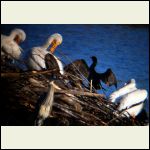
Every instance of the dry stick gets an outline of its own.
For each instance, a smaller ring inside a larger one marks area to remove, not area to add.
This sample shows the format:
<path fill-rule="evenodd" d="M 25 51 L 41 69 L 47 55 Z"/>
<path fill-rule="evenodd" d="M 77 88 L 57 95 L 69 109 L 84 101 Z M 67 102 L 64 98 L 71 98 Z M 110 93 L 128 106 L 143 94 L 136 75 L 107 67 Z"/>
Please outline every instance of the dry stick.
<path fill-rule="evenodd" d="M 97 104 L 96 106 L 91 103 L 88 103 L 88 101 L 84 102 L 77 99 L 78 98 L 74 98 L 72 99 L 83 105 L 88 106 L 88 107 L 100 112 L 101 112 L 106 115 L 108 114 L 102 110 L 98 107 L 97 108 Z"/>
<path fill-rule="evenodd" d="M 105 96 L 102 94 L 93 93 L 87 92 L 83 92 L 75 90 L 64 90 L 60 89 L 62 90 L 55 89 L 55 93 L 63 94 L 67 94 L 65 93 L 79 96 L 95 97 L 103 98 Z M 42 88 L 44 87 L 39 86 L 39 90 L 37 87 L 36 92 L 40 91 L 41 93 L 41 91 L 46 92 L 47 92 L 48 88 L 46 87 Z"/>
<path fill-rule="evenodd" d="M 74 97 L 70 99 L 72 99 L 72 100 L 77 102 L 85 106 L 89 106 L 88 107 L 98 111 L 99 112 L 101 112 L 106 115 L 108 114 L 102 110 L 101 109 L 97 107 L 92 104 L 88 104 L 85 102 L 79 100 L 75 97 Z"/>
<path fill-rule="evenodd" d="M 88 92 L 84 92 L 73 90 L 63 90 L 55 89 L 55 93 L 67 94 L 65 93 L 76 95 L 82 95 L 92 97 L 100 97 L 101 99 L 102 95 Z M 104 113 L 106 116 L 107 113 L 100 109 L 99 110 L 99 111 Z M 93 108 L 94 108 L 94 107 L 93 106 Z"/>
<path fill-rule="evenodd" d="M 107 123 L 108 126 L 112 122 L 118 119 L 119 120 L 122 121 L 122 119 L 124 119 L 123 116 L 125 117 L 125 119 L 128 119 L 130 121 L 130 119 L 124 114 L 123 113 L 120 113 L 118 116 L 115 117 L 108 122 Z M 127 112 L 128 113 L 128 112 Z M 129 114 L 130 115 L 130 114 Z M 121 116 L 122 115 L 122 116 Z M 130 116 L 131 117 L 131 116 Z"/>
<path fill-rule="evenodd" d="M 1 77 L 16 77 L 27 76 L 31 76 L 41 74 L 53 73 L 60 70 L 56 69 L 53 69 L 51 70 L 38 71 L 34 71 L 20 72 L 22 73 L 18 72 L 19 73 L 15 72 L 9 73 L 10 72 L 6 73 L 1 73 Z"/>
<path fill-rule="evenodd" d="M 83 111 L 82 114 L 79 113 L 74 110 L 71 109 L 71 108 L 68 109 L 72 110 L 72 112 L 78 113 L 75 115 L 78 115 L 80 118 L 88 121 L 91 122 L 91 119 L 90 118 L 96 119 L 94 120 L 97 121 L 104 125 L 106 125 L 106 123 L 102 121 L 102 120 L 97 117 L 93 115 Z M 98 125 L 98 124 L 97 123 L 97 125 Z"/>
<path fill-rule="evenodd" d="M 91 123 L 89 123 L 89 119 L 84 116 L 83 116 L 75 111 L 75 110 L 70 109 L 72 108 L 68 108 L 59 104 L 55 103 L 54 102 L 54 106 L 60 109 L 64 112 L 77 119 L 78 119 L 78 121 L 81 121 L 86 123 L 86 125 L 91 125 Z M 80 119 L 81 119 L 82 120 L 80 120 Z"/>
<path fill-rule="evenodd" d="M 100 123 L 106 126 L 108 124 L 106 123 L 99 118 L 91 114 L 87 113 L 86 114 L 90 117 L 91 117 L 97 121 L 98 121 L 98 126 L 99 124 Z"/>
<path fill-rule="evenodd" d="M 81 116 L 80 113 L 75 110 L 74 110 L 70 108 L 64 107 L 67 109 L 69 109 L 68 111 L 66 110 L 68 112 L 69 110 L 73 112 L 78 113 L 75 115 L 78 115 L 78 117 L 83 118 L 81 119 L 86 119 L 88 121 L 90 121 L 89 118 L 88 119 L 87 116 L 88 114 L 88 117 L 91 117 L 97 121 L 99 121 L 101 124 L 106 125 L 106 123 L 102 121 L 102 120 L 95 116 L 91 114 L 84 112 L 83 112 Z M 74 114 L 70 113 L 73 115 L 74 115 L 76 114 Z M 100 109 L 99 111 L 101 111 Z M 85 115 L 86 115 L 86 116 L 85 117 Z M 98 124 L 97 123 L 97 125 L 98 125 Z M 77 116 L 76 116 L 76 117 L 77 117 Z"/>
<path fill-rule="evenodd" d="M 66 93 L 75 95 L 79 95 L 91 97 L 103 97 L 103 95 L 101 94 L 92 93 L 88 92 L 83 92 L 75 90 L 56 90 L 56 93 L 64 93 L 65 94 Z"/>
<path fill-rule="evenodd" d="M 66 113 L 67 112 L 62 111 L 60 107 L 59 110 L 60 108 L 60 112 L 54 112 L 52 113 L 56 116 L 54 117 L 60 117 L 60 116 L 64 117 L 71 118 L 71 115 Z M 87 125 L 87 123 L 82 120 L 78 119 L 78 121 L 85 125 Z M 88 125 L 90 125 L 89 123 Z"/>
<path fill-rule="evenodd" d="M 92 81 L 94 80 L 91 80 L 90 85 L 90 91 L 92 94 Z"/>

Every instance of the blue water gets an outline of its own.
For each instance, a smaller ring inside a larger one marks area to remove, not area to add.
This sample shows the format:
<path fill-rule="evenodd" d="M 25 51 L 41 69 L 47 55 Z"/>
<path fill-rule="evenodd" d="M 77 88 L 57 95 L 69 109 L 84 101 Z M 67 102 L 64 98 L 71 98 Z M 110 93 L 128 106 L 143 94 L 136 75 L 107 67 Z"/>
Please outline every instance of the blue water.
<path fill-rule="evenodd" d="M 20 45 L 24 50 L 23 59 L 27 59 L 30 49 L 35 46 L 39 46 L 43 44 L 51 34 L 56 33 L 60 33 L 63 37 L 63 42 L 57 49 L 55 55 L 59 56 L 66 65 L 71 62 L 58 52 L 63 52 L 67 56 L 68 56 L 71 61 L 78 59 L 85 59 L 89 66 L 92 62 L 90 58 L 92 56 L 96 56 L 98 59 L 98 64 L 96 68 L 97 72 L 104 72 L 107 68 L 111 68 L 115 74 L 118 80 L 118 87 L 123 86 L 125 82 L 133 78 L 136 80 L 138 88 L 145 88 L 149 93 L 149 31 L 148 26 L 139 26 L 117 25 L 1 25 L 1 33 L 5 34 L 9 34 L 10 31 L 15 28 L 20 28 L 24 30 L 27 34 L 27 38 L 25 42 Z M 106 94 L 107 96 L 116 89 L 113 87 L 107 88 L 103 83 L 103 86 L 107 89 Z M 146 111 L 149 112 L 149 101 L 146 101 Z M 99 93 L 103 93 L 101 90 Z"/>

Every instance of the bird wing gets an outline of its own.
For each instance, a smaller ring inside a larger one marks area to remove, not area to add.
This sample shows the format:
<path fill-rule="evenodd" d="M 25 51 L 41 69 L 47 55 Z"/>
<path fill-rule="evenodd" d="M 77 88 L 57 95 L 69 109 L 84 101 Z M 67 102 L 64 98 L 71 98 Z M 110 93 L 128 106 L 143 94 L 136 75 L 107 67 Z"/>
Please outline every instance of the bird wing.
<path fill-rule="evenodd" d="M 34 61 L 34 63 L 37 63 L 35 64 L 39 66 L 39 68 L 44 69 L 45 68 L 46 70 L 45 60 L 45 56 L 48 52 L 44 50 L 39 47 L 36 47 L 32 49 L 31 53 L 31 57 Z"/>
<path fill-rule="evenodd" d="M 8 36 L 6 36 L 2 34 L 1 35 L 1 43 L 3 39 L 7 37 Z"/>
<path fill-rule="evenodd" d="M 103 80 L 101 81 L 108 85 L 110 86 L 114 85 L 117 89 L 117 80 L 115 75 L 111 69 L 107 69 L 106 72 L 102 73 L 99 73 L 99 76 L 100 80 Z"/>
<path fill-rule="evenodd" d="M 6 43 L 2 45 L 1 50 L 2 51 L 8 56 L 9 56 L 14 59 L 16 59 L 16 60 L 20 58 L 21 52 L 22 51 L 21 47 L 16 44 L 15 42 L 11 41 L 6 41 Z"/>
<path fill-rule="evenodd" d="M 65 71 L 70 73 L 76 76 L 79 76 L 79 74 L 85 75 L 83 76 L 87 78 L 89 75 L 89 68 L 85 60 L 83 59 L 79 59 L 71 63 L 64 67 L 64 69 Z"/>
<path fill-rule="evenodd" d="M 48 53 L 45 55 L 45 60 L 46 68 L 48 69 L 52 69 L 59 68 L 58 64 L 55 58 L 52 54 Z"/>

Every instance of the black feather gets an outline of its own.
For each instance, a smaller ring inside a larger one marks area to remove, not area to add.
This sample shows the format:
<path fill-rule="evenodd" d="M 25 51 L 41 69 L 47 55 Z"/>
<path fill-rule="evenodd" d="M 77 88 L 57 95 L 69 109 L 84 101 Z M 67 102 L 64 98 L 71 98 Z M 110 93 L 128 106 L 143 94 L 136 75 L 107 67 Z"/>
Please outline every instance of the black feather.
<path fill-rule="evenodd" d="M 102 88 L 101 81 L 109 86 L 110 86 L 114 85 L 117 89 L 117 80 L 115 75 L 111 69 L 109 68 L 105 71 L 107 72 L 101 73 L 97 73 L 95 70 L 95 68 L 97 64 L 97 58 L 94 56 L 91 57 L 93 62 L 90 67 L 89 71 L 89 75 L 88 79 L 89 81 L 91 80 L 93 81 L 93 85 L 95 89 L 99 89 Z"/>
<path fill-rule="evenodd" d="M 49 53 L 45 55 L 45 61 L 46 69 L 59 69 L 58 63 L 57 62 L 55 58 L 52 54 Z"/>

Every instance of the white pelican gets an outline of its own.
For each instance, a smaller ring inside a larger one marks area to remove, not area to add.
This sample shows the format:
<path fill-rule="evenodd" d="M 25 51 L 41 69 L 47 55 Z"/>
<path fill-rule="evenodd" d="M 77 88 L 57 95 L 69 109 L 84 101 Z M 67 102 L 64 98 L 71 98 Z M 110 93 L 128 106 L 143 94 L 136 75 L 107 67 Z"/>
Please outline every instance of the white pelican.
<path fill-rule="evenodd" d="M 22 48 L 18 45 L 26 39 L 26 35 L 24 31 L 20 29 L 15 29 L 13 30 L 12 30 L 9 36 L 3 35 L 1 33 L 1 56 L 6 56 L 6 57 L 18 60 L 20 59 L 20 54 L 21 56 Z"/>
<path fill-rule="evenodd" d="M 148 96 L 148 92 L 146 90 L 142 89 L 138 89 L 134 91 L 127 94 L 120 100 L 120 105 L 119 103 L 118 109 L 119 111 L 130 108 L 132 106 L 141 102 L 145 102 L 144 101 L 147 97 Z"/>
<path fill-rule="evenodd" d="M 29 56 L 28 61 L 28 68 L 32 70 L 38 70 L 47 69 L 45 57 L 46 59 L 47 57 L 46 56 L 46 55 L 50 57 L 51 58 L 48 58 L 49 59 L 54 61 L 56 61 L 52 63 L 56 66 L 58 66 L 61 74 L 63 74 L 64 73 L 63 68 L 63 66 L 60 60 L 55 56 L 53 54 L 58 45 L 60 45 L 62 43 L 62 39 L 63 40 L 61 35 L 57 33 L 56 33 L 52 35 L 51 35 L 43 46 L 37 47 L 33 47 Z M 47 50 L 50 45 L 53 45 L 50 48 L 50 52 Z M 47 55 L 48 54 L 50 55 Z"/>
<path fill-rule="evenodd" d="M 127 115 L 125 116 L 129 117 L 132 116 L 134 118 L 141 112 L 144 106 L 144 103 L 140 103 L 140 104 L 134 106 L 128 109 L 124 110 L 121 114 Z M 123 116 L 124 115 L 122 115 L 122 116 Z"/>
<path fill-rule="evenodd" d="M 117 99 L 118 98 L 119 98 L 125 95 L 126 94 L 127 94 L 137 89 L 136 86 L 136 84 L 135 79 L 131 79 L 130 81 L 126 83 L 123 87 L 112 93 L 109 97 L 109 101 L 114 102 L 115 103 Z"/>

